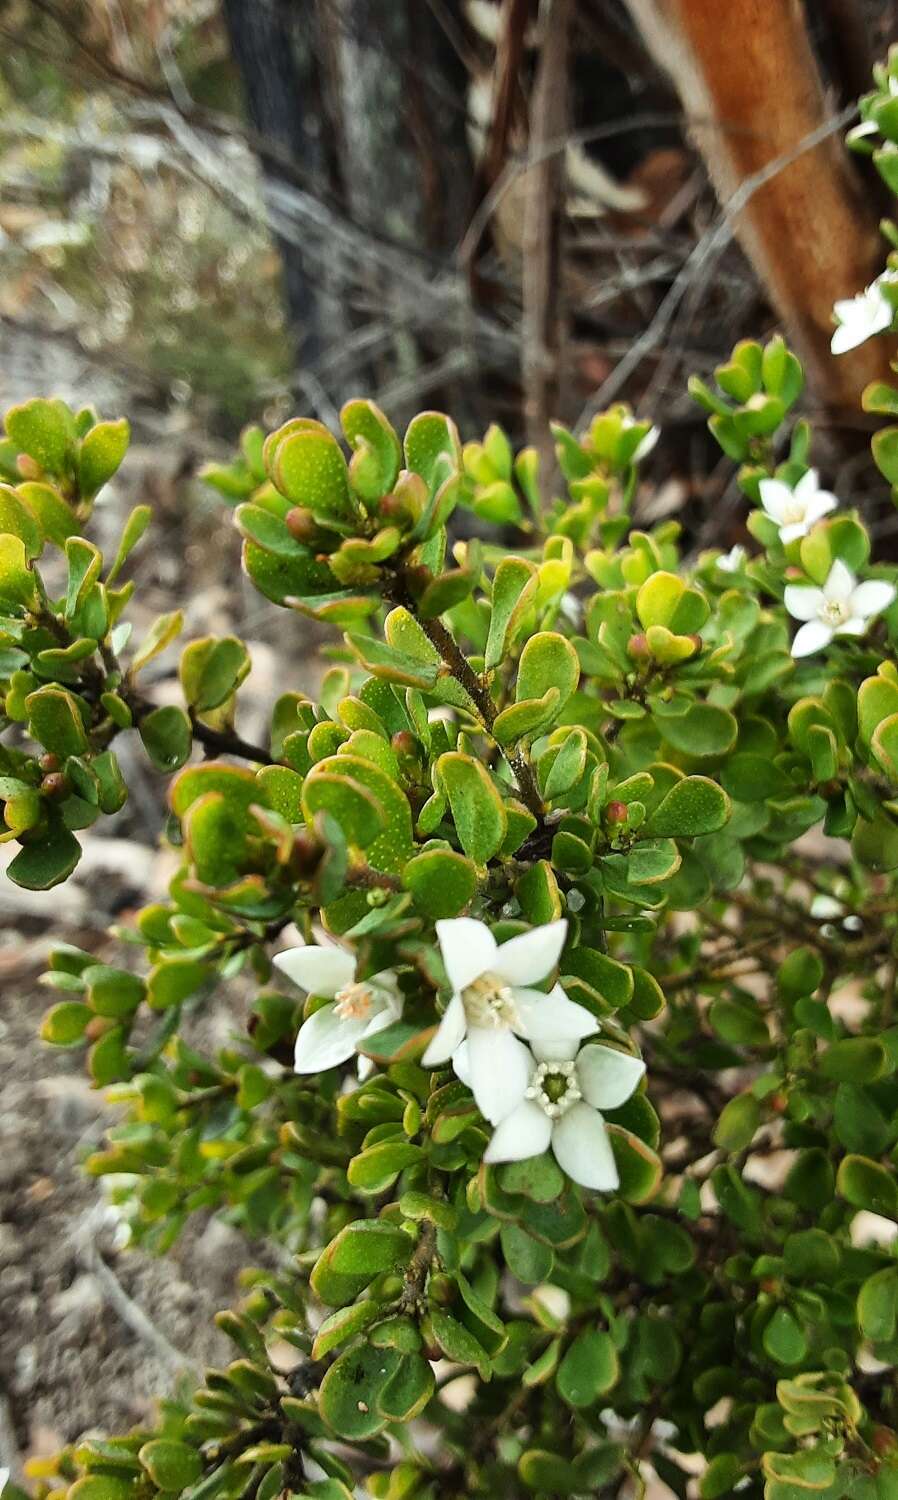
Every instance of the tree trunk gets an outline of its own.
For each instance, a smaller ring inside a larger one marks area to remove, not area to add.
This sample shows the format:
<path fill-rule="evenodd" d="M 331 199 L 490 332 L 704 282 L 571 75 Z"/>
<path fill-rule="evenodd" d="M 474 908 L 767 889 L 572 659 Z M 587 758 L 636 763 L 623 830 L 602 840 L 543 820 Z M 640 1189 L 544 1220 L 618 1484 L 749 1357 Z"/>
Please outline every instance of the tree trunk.
<path fill-rule="evenodd" d="M 546 10 L 543 38 L 532 98 L 529 147 L 533 162 L 526 171 L 522 253 L 522 367 L 525 423 L 528 441 L 539 450 L 543 475 L 547 479 L 554 465 L 549 421 L 561 407 L 562 365 L 565 334 L 563 297 L 562 256 L 565 206 L 565 153 L 548 149 L 552 143 L 564 139 L 568 130 L 569 57 L 568 50 L 572 0 L 553 0 Z"/>
<path fill-rule="evenodd" d="M 290 160 L 305 164 L 317 154 L 314 139 L 309 129 L 304 102 L 304 93 L 295 60 L 286 7 L 281 0 L 223 0 L 223 11 L 233 55 L 243 83 L 249 117 L 255 130 L 282 149 Z M 276 236 L 283 267 L 284 289 L 289 321 L 297 342 L 297 352 L 303 363 L 312 362 L 321 350 L 321 316 L 316 288 L 310 280 L 298 245 Z M 266 179 L 274 175 L 273 169 L 262 164 Z"/>
<path fill-rule="evenodd" d="M 745 180 L 797 149 L 806 137 L 825 124 L 828 112 L 799 0 L 696 0 L 628 0 L 629 7 L 658 63 L 671 73 L 720 199 L 724 205 Z M 876 340 L 837 360 L 829 353 L 833 301 L 858 293 L 882 269 L 884 253 L 870 199 L 865 202 L 838 134 L 800 155 L 755 193 L 737 218 L 737 233 L 804 363 L 818 399 L 833 409 L 857 408 L 864 384 L 889 373 L 885 347 Z"/>

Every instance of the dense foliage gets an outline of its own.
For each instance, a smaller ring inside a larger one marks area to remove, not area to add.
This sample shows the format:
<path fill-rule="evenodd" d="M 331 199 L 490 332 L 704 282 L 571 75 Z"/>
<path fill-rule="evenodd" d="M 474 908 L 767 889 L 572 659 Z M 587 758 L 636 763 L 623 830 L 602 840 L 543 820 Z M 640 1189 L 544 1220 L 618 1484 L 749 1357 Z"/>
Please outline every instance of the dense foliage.
<path fill-rule="evenodd" d="M 5 736 L 0 781 L 14 882 L 47 890 L 76 868 L 79 831 L 124 805 L 117 738 L 134 731 L 169 786 L 168 842 L 181 856 L 168 896 L 121 932 L 121 968 L 64 947 L 51 960 L 47 1042 L 85 1049 L 88 1074 L 125 1106 L 124 1119 L 86 1168 L 103 1177 L 136 1242 L 164 1252 L 193 1213 L 215 1211 L 280 1247 L 276 1271 L 246 1271 L 241 1305 L 219 1316 L 235 1360 L 164 1404 L 157 1428 L 82 1444 L 32 1468 L 39 1494 L 83 1500 L 347 1495 L 356 1483 L 383 1500 L 457 1495 L 614 1493 L 649 1462 L 677 1495 L 702 1454 L 701 1496 L 898 1495 L 898 1262 L 898 1019 L 895 1014 L 898 841 L 898 570 L 871 562 L 869 534 L 854 510 L 819 485 L 808 422 L 790 418 L 803 384 L 800 363 L 778 338 L 739 345 L 711 388 L 693 386 L 747 501 L 752 548 L 681 559 L 677 522 L 634 530 L 629 511 L 657 432 L 619 405 L 597 416 L 584 438 L 554 429 L 565 494 L 543 494 L 534 451 L 514 453 L 498 427 L 463 448 L 449 418 L 425 411 L 400 439 L 372 402 L 351 401 L 341 414 L 346 445 L 311 419 L 246 431 L 238 460 L 205 476 L 234 505 L 247 575 L 273 606 L 296 610 L 343 630 L 316 704 L 289 690 L 274 703 L 264 745 L 246 743 L 234 726 L 250 656 L 237 637 L 194 639 L 180 652 L 181 705 L 155 705 L 140 672 L 179 636 L 181 614 L 164 615 L 136 645 L 129 637 L 127 564 L 151 517 L 134 510 L 111 562 L 83 535 L 93 502 L 127 450 L 128 425 L 38 399 L 10 410 L 0 451 L 0 585 Z M 228 1048 L 205 1056 L 181 1032 L 214 989 L 239 975 L 254 997 Z M 841 347 L 891 324 L 898 293 L 886 272 L 874 292 L 839 307 Z M 898 119 L 887 72 L 862 108 L 861 146 Z M 447 540 L 460 509 L 517 541 Z M 877 457 L 889 478 L 893 439 L 877 439 Z M 879 386 L 867 404 L 894 411 L 895 396 Z"/>

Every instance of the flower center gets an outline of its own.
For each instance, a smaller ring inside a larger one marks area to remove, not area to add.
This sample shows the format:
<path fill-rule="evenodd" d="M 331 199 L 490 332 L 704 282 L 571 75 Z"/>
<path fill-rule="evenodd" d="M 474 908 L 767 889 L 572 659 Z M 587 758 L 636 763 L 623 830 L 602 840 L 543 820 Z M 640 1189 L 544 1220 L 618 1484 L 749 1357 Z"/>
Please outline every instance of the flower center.
<path fill-rule="evenodd" d="M 794 500 L 791 504 L 787 504 L 784 511 L 784 524 L 792 525 L 802 523 L 805 519 L 805 507 L 800 500 Z"/>
<path fill-rule="evenodd" d="M 462 996 L 467 1021 L 472 1026 L 488 1028 L 513 1028 L 521 1024 L 512 989 L 497 975 L 487 972 L 476 979 L 463 991 Z"/>
<path fill-rule="evenodd" d="M 835 626 L 839 625 L 849 618 L 849 607 L 844 601 L 834 600 L 825 602 L 820 611 L 820 618 L 828 624 Z"/>
<path fill-rule="evenodd" d="M 340 1019 L 363 1019 L 369 1016 L 373 1001 L 373 994 L 370 986 L 364 983 L 351 983 L 340 990 L 335 998 L 335 1010 Z"/>
<path fill-rule="evenodd" d="M 537 1104 L 551 1120 L 559 1118 L 583 1097 L 577 1079 L 574 1061 L 540 1063 L 532 1074 L 525 1096 Z"/>

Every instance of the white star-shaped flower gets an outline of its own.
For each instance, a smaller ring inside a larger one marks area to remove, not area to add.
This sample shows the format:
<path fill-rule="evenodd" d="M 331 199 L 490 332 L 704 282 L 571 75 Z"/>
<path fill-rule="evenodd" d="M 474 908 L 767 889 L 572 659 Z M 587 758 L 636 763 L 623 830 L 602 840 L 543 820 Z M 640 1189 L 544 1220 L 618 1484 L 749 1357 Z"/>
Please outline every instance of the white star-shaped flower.
<path fill-rule="evenodd" d="M 338 1065 L 351 1057 L 362 1039 L 384 1029 L 402 1016 L 403 1001 L 394 971 L 385 970 L 369 979 L 356 981 L 357 960 L 353 954 L 336 946 L 305 945 L 286 950 L 275 957 L 272 963 L 291 980 L 312 994 L 327 997 L 333 1003 L 320 1007 L 302 1025 L 297 1036 L 294 1067 L 298 1074 L 316 1073 Z"/>
<path fill-rule="evenodd" d="M 803 622 L 794 639 L 792 646 L 792 657 L 802 657 L 823 649 L 838 635 L 863 636 L 871 619 L 892 604 L 896 596 L 896 589 L 892 584 L 877 580 L 871 580 L 858 584 L 854 574 L 841 560 L 835 560 L 823 588 L 800 585 L 787 585 L 784 592 L 785 607 L 793 617 Z"/>
<path fill-rule="evenodd" d="M 523 1102 L 497 1126 L 483 1158 L 489 1164 L 520 1160 L 541 1154 L 550 1148 L 566 1175 L 586 1188 L 609 1193 L 619 1187 L 619 1176 L 601 1111 L 619 1108 L 633 1093 L 646 1071 L 642 1060 L 615 1048 L 591 1042 L 579 1049 L 576 1040 L 567 1043 L 543 1044 L 534 1041 L 530 1075 Z M 462 1050 L 460 1076 L 468 1069 L 467 1044 Z"/>
<path fill-rule="evenodd" d="M 728 573 L 736 573 L 742 570 L 747 558 L 747 552 L 743 546 L 735 544 L 728 553 L 721 555 L 717 560 L 716 565 L 719 570 Z"/>
<path fill-rule="evenodd" d="M 811 468 L 792 489 L 783 481 L 772 478 L 761 480 L 759 487 L 763 507 L 768 516 L 778 525 L 781 543 L 785 544 L 807 535 L 812 526 L 839 503 L 832 493 L 819 489 L 819 473 Z"/>
<path fill-rule="evenodd" d="M 537 1042 L 576 1041 L 597 1031 L 598 1023 L 586 1009 L 570 1000 L 558 983 L 548 994 L 531 987 L 543 981 L 557 965 L 568 930 L 564 919 L 528 931 L 499 946 L 485 923 L 465 917 L 438 921 L 436 927 L 445 969 L 454 993 L 423 1059 L 424 1066 L 436 1066 L 451 1059 L 455 1068 L 459 1046 L 466 1040 L 466 1063 L 469 1083 L 481 1113 L 494 1125 L 514 1110 L 524 1098 L 532 1068 L 532 1057 L 519 1036 Z"/>
<path fill-rule="evenodd" d="M 887 270 L 874 280 L 864 291 L 853 298 L 836 301 L 833 309 L 839 323 L 832 336 L 831 349 L 833 354 L 841 354 L 858 346 L 874 335 L 890 328 L 894 317 L 894 308 L 882 292 L 882 285 L 895 280 L 895 273 Z"/>

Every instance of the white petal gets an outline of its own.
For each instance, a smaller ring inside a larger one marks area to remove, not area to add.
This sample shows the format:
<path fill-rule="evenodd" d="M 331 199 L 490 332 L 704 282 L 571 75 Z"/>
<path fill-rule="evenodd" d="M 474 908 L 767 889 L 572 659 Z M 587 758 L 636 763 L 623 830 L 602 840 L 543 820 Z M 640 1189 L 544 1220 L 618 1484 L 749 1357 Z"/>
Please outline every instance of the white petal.
<path fill-rule="evenodd" d="M 466 1026 L 466 1019 L 463 1002 L 459 994 L 454 993 L 435 1033 L 422 1058 L 422 1062 L 425 1067 L 435 1067 L 449 1060 L 465 1036 Z"/>
<path fill-rule="evenodd" d="M 780 541 L 785 545 L 808 534 L 808 524 L 806 520 L 801 521 L 792 523 L 780 528 Z"/>
<path fill-rule="evenodd" d="M 454 991 L 462 991 L 485 972 L 493 970 L 497 946 L 492 934 L 484 923 L 472 918 L 463 918 L 437 920 L 436 929 L 444 964 L 450 982 Z"/>
<path fill-rule="evenodd" d="M 582 1048 L 577 1059 L 577 1077 L 585 1099 L 597 1109 L 614 1110 L 630 1098 L 645 1073 L 645 1065 L 642 1060 L 632 1055 L 607 1046 L 591 1043 Z"/>
<path fill-rule="evenodd" d="M 869 627 L 869 619 L 858 616 L 852 616 L 834 628 L 833 635 L 863 636 Z"/>
<path fill-rule="evenodd" d="M 484 1154 L 484 1163 L 495 1163 L 520 1160 L 539 1155 L 548 1149 L 552 1135 L 552 1124 L 542 1109 L 529 1101 L 524 1101 L 498 1125 Z"/>
<path fill-rule="evenodd" d="M 791 653 L 794 658 L 804 657 L 822 649 L 830 643 L 833 637 L 833 629 L 820 620 L 813 620 L 801 626 L 794 639 L 792 645 Z"/>
<path fill-rule="evenodd" d="M 585 1187 L 604 1192 L 614 1191 L 619 1185 L 619 1177 L 606 1128 L 600 1115 L 589 1105 L 581 1101 L 568 1110 L 555 1124 L 552 1133 L 552 1150 L 559 1164 L 568 1176 Z"/>
<path fill-rule="evenodd" d="M 818 492 L 819 484 L 819 472 L 812 468 L 806 472 L 794 487 L 794 495 L 800 499 L 806 506 L 813 496 Z"/>
<path fill-rule="evenodd" d="M 340 1018 L 334 1005 L 325 1005 L 313 1014 L 300 1028 L 296 1042 L 294 1071 L 298 1073 L 316 1073 L 338 1065 L 352 1055 L 367 1026 L 367 1017 Z"/>
<path fill-rule="evenodd" d="M 783 481 L 775 479 L 766 479 L 760 481 L 759 489 L 764 510 L 778 523 L 782 523 L 788 508 L 792 508 L 794 504 L 793 492 Z"/>
<path fill-rule="evenodd" d="M 840 324 L 833 333 L 831 341 L 831 352 L 836 355 L 842 354 L 851 350 L 866 342 L 874 331 L 863 321 L 857 318 L 855 309 Z M 837 311 L 840 304 L 836 304 Z"/>
<path fill-rule="evenodd" d="M 370 1018 L 364 1032 L 365 1037 L 372 1036 L 385 1029 L 401 1018 L 403 1009 L 403 997 L 399 994 L 378 986 L 372 989 L 372 1008 L 369 1014 Z"/>
<path fill-rule="evenodd" d="M 471 1084 L 471 1075 L 467 1040 L 463 1040 L 452 1055 L 452 1067 L 460 1081 L 470 1088 Z"/>
<path fill-rule="evenodd" d="M 894 315 L 893 307 L 877 288 L 877 302 L 870 301 L 869 324 L 871 333 L 878 333 L 890 328 Z"/>
<path fill-rule="evenodd" d="M 558 962 L 567 934 L 567 919 L 561 919 L 512 938 L 498 948 L 492 967 L 494 972 L 511 985 L 532 985 L 545 979 Z"/>
<path fill-rule="evenodd" d="M 864 295 L 860 294 L 853 298 L 835 300 L 833 311 L 841 323 L 854 321 L 859 308 L 864 305 Z"/>
<path fill-rule="evenodd" d="M 807 502 L 805 512 L 805 520 L 808 525 L 812 525 L 824 515 L 835 509 L 838 503 L 837 498 L 834 494 L 820 490 L 810 497 Z"/>
<path fill-rule="evenodd" d="M 600 1028 L 597 1019 L 584 1007 L 569 999 L 560 985 L 555 985 L 548 995 L 534 989 L 514 988 L 515 1001 L 522 1024 L 519 1034 L 530 1040 L 546 1042 L 577 1039 L 594 1034 Z"/>
<path fill-rule="evenodd" d="M 544 1040 L 534 1039 L 530 1042 L 531 1051 L 538 1062 L 572 1061 L 577 1055 L 580 1045 L 580 1038 L 569 1038 L 567 1039 L 548 1039 Z"/>
<path fill-rule="evenodd" d="M 837 559 L 833 562 L 828 576 L 823 586 L 823 592 L 826 600 L 830 602 L 848 602 L 856 586 L 856 577 L 841 559 Z"/>
<path fill-rule="evenodd" d="M 896 593 L 895 585 L 879 580 L 869 580 L 857 585 L 851 597 L 851 608 L 853 614 L 868 618 L 888 608 L 895 601 Z"/>
<path fill-rule="evenodd" d="M 533 1068 L 533 1059 L 527 1048 L 506 1028 L 470 1027 L 467 1034 L 467 1066 L 470 1077 L 470 1086 L 479 1109 L 488 1121 L 494 1125 L 511 1113 L 523 1101 Z"/>
<path fill-rule="evenodd" d="M 653 451 L 660 437 L 660 428 L 652 426 L 639 443 L 632 456 L 631 462 L 638 463 Z"/>
<path fill-rule="evenodd" d="M 334 998 L 341 989 L 353 982 L 356 970 L 356 960 L 354 955 L 346 950 L 335 946 L 306 945 L 294 947 L 275 956 L 272 963 L 291 980 L 311 993 Z"/>
<path fill-rule="evenodd" d="M 822 589 L 800 585 L 787 585 L 784 592 L 784 603 L 787 610 L 794 618 L 802 621 L 815 620 L 826 601 Z"/>

